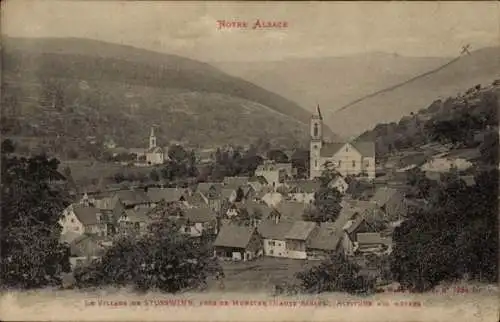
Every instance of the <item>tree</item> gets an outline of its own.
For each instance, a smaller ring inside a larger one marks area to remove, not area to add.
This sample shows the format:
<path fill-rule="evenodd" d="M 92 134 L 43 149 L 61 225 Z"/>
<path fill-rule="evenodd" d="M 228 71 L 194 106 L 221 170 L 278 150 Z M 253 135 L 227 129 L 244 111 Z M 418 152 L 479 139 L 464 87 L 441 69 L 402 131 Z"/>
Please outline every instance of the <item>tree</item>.
<path fill-rule="evenodd" d="M 160 177 L 157 170 L 156 169 L 152 169 L 149 176 L 152 181 L 158 182 L 160 179 Z"/>
<path fill-rule="evenodd" d="M 188 154 L 186 150 L 180 145 L 172 145 L 171 147 L 170 145 L 168 152 L 168 156 L 174 161 L 179 163 L 182 162 L 186 161 L 188 157 Z"/>
<path fill-rule="evenodd" d="M 4 139 L 6 140 L 2 141 L 1 150 L 2 154 L 9 154 L 14 152 L 15 150 L 15 146 L 11 139 Z"/>
<path fill-rule="evenodd" d="M 404 287 L 413 291 L 427 291 L 442 281 L 448 281 L 467 276 L 471 278 L 493 282 L 499 278 L 496 263 L 498 263 L 498 237 L 494 227 L 498 227 L 498 170 L 488 172 L 482 172 L 476 176 L 476 185 L 472 187 L 467 187 L 457 174 L 451 174 L 443 177 L 440 184 L 432 189 L 430 207 L 418 210 L 410 214 L 408 219 L 395 229 L 393 238 L 394 242 L 393 252 L 391 256 L 391 270 L 395 279 Z"/>
<path fill-rule="evenodd" d="M 148 234 L 142 237 L 121 239 L 107 251 L 100 261 L 75 273 L 77 284 L 82 287 L 103 285 L 131 285 L 142 292 L 151 289 L 158 289 L 165 292 L 174 293 L 187 289 L 205 287 L 207 277 L 211 275 L 218 275 L 222 270 L 213 256 L 208 236 L 204 235 L 198 240 L 179 234 L 180 227 L 177 222 L 169 219 L 164 219 L 150 226 Z"/>
<path fill-rule="evenodd" d="M 288 157 L 283 151 L 279 150 L 270 150 L 268 153 L 268 158 L 278 163 L 287 163 L 289 162 Z"/>
<path fill-rule="evenodd" d="M 58 223 L 63 210 L 69 203 L 69 196 L 58 186 L 51 183 L 55 180 L 60 180 L 61 175 L 57 172 L 59 161 L 55 159 L 49 159 L 43 155 L 26 158 L 13 157 L 2 153 L 1 218 L 0 236 L 2 256 L 0 260 L 2 284 L 6 286 L 26 288 L 43 287 L 49 285 L 60 285 L 60 273 L 69 271 L 69 263 L 68 248 L 59 242 L 61 229 Z"/>
<path fill-rule="evenodd" d="M 338 254 L 322 262 L 320 265 L 303 272 L 300 272 L 295 276 L 300 280 L 302 289 L 308 293 L 337 292 L 341 292 L 356 293 L 362 291 L 367 291 L 374 286 L 362 278 L 359 274 L 360 270 L 359 266 L 350 262 L 342 255 Z"/>
<path fill-rule="evenodd" d="M 335 188 L 330 188 L 328 185 L 335 177 L 339 175 L 334 169 L 331 163 L 327 162 L 325 165 L 325 169 L 320 177 L 321 185 L 319 190 L 315 192 L 314 209 L 306 209 L 303 215 L 304 220 L 319 222 L 325 222 L 329 221 L 333 222 L 336 220 L 341 209 L 340 203 L 342 199 L 342 194 Z"/>

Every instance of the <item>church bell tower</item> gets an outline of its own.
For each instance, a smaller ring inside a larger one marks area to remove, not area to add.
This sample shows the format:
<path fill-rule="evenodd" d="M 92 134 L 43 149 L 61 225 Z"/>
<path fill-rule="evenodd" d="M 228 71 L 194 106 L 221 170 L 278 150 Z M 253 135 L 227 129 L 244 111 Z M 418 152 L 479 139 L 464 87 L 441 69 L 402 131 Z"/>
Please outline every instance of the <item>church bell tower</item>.
<path fill-rule="evenodd" d="M 323 142 L 323 120 L 320 109 L 319 104 L 317 106 L 316 113 L 312 115 L 310 122 L 310 179 L 320 176 L 322 171 L 321 166 L 321 150 Z"/>
<path fill-rule="evenodd" d="M 154 127 L 151 127 L 151 130 L 149 140 L 149 149 L 155 148 L 156 146 L 156 137 L 154 133 Z"/>

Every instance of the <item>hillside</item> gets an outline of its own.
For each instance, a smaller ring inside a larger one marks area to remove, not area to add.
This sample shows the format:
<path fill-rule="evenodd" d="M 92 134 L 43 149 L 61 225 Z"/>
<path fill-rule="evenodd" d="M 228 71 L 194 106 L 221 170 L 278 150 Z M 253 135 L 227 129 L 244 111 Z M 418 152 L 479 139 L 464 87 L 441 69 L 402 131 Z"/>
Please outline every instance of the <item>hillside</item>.
<path fill-rule="evenodd" d="M 382 123 L 377 124 L 372 130 L 365 131 L 359 138 L 375 141 L 379 160 L 383 160 L 392 155 L 397 155 L 400 151 L 423 152 L 430 152 L 428 146 L 436 144 L 448 146 L 447 150 L 455 150 L 460 153 L 472 155 L 484 164 L 498 164 L 498 120 L 500 105 L 500 82 L 496 81 L 489 84 L 479 84 L 466 90 L 465 93 L 456 95 L 445 100 L 436 100 L 428 107 L 401 118 L 398 122 Z"/>
<path fill-rule="evenodd" d="M 317 102 L 321 105 L 327 123 L 333 131 L 341 135 L 356 135 L 381 122 L 397 121 L 402 117 L 429 105 L 437 98 L 446 98 L 464 90 L 477 83 L 488 83 L 500 77 L 500 47 L 477 50 L 445 68 L 437 72 L 416 80 L 392 91 L 384 93 L 360 102 L 339 113 L 333 112 L 350 103 L 364 96 L 395 85 L 431 70 L 435 69 L 450 61 L 454 57 L 409 57 L 380 53 L 369 53 L 350 56 L 302 59 L 292 59 L 279 62 L 261 62 L 248 64 L 234 63 L 217 63 L 217 67 L 233 75 L 246 79 L 273 91 L 308 108 L 313 108 Z"/>
<path fill-rule="evenodd" d="M 307 139 L 307 126 L 310 114 L 295 103 L 244 80 L 230 76 L 207 64 L 177 56 L 157 53 L 131 47 L 81 39 L 25 39 L 7 38 L 3 43 L 3 82 L 2 123 L 3 134 L 27 137 L 57 138 L 61 141 L 78 141 L 87 136 L 95 136 L 99 141 L 106 136 L 112 137 L 121 145 L 128 147 L 145 146 L 151 124 L 158 125 L 159 142 L 167 144 L 171 140 L 184 140 L 197 145 L 220 144 L 244 144 L 252 142 L 259 138 L 288 144 Z"/>

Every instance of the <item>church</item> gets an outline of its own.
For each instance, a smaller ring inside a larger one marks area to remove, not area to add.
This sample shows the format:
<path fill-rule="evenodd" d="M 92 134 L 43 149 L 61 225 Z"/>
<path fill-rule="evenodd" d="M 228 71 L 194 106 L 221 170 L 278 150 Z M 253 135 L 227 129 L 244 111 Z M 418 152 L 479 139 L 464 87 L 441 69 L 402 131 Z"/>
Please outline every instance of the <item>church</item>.
<path fill-rule="evenodd" d="M 310 123 L 310 180 L 320 176 L 325 168 L 325 164 L 329 163 L 343 176 L 351 175 L 358 176 L 363 176 L 369 179 L 375 179 L 375 146 L 374 142 L 356 140 L 349 142 L 325 142 L 323 139 L 323 120 L 320 109 L 318 104 L 316 113 L 312 115 Z"/>
<path fill-rule="evenodd" d="M 151 165 L 162 164 L 164 163 L 165 159 L 165 154 L 162 148 L 158 146 L 157 147 L 157 142 L 153 127 L 151 127 L 151 131 L 149 139 L 149 147 L 146 152 L 145 154 L 146 158 L 146 162 Z"/>

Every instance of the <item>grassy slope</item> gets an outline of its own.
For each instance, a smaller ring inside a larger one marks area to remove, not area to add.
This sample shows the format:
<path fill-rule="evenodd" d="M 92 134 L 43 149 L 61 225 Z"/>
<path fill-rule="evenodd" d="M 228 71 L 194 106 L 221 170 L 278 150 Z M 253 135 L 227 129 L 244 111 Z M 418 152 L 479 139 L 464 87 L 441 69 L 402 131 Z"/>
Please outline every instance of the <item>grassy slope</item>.
<path fill-rule="evenodd" d="M 14 114 L 26 126 L 29 122 L 39 128 L 34 136 L 55 136 L 59 134 L 79 138 L 89 135 L 112 135 L 121 144 L 127 146 L 142 146 L 147 137 L 150 125 L 155 124 L 159 126 L 160 141 L 185 139 L 196 144 L 248 143 L 257 138 L 279 138 L 283 141 L 304 140 L 310 114 L 296 104 L 243 80 L 229 76 L 206 64 L 173 55 L 164 55 L 130 47 L 78 39 L 54 39 L 32 40 L 8 39 L 5 43 L 4 76 L 5 95 L 16 97 L 17 105 L 14 113 L 7 107 L 3 109 L 4 115 Z M 49 84 L 54 84 L 64 92 L 64 109 L 40 108 L 39 103 Z"/>

